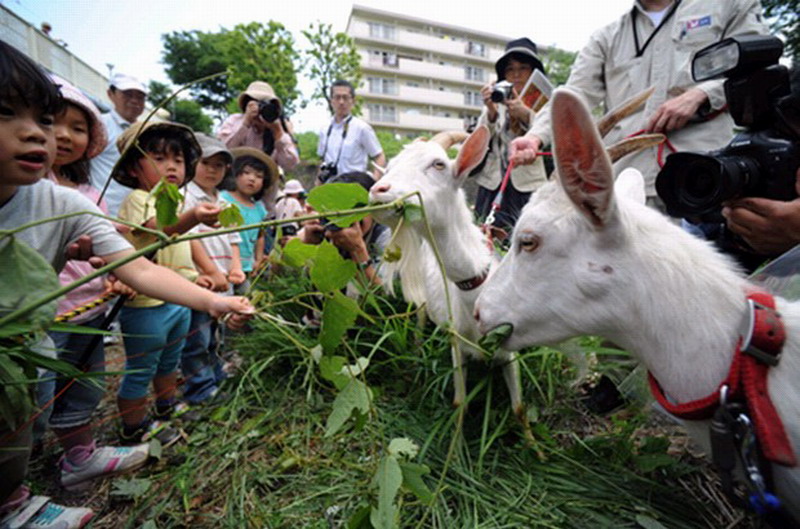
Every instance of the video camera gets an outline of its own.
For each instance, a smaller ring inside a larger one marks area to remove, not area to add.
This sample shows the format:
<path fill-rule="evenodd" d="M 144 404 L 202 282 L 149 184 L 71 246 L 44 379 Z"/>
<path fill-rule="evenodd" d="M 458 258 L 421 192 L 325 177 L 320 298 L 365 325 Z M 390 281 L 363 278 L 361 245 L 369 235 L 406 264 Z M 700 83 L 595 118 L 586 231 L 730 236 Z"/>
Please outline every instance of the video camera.
<path fill-rule="evenodd" d="M 724 87 L 730 113 L 737 125 L 746 128 L 723 149 L 705 153 L 684 152 L 671 154 L 656 179 L 656 189 L 670 215 L 707 223 L 725 223 L 721 213 L 722 202 L 741 197 L 760 197 L 787 202 L 797 197 L 795 189 L 796 171 L 800 163 L 800 94 L 792 95 L 787 67 L 777 64 L 783 50 L 783 43 L 774 36 L 743 36 L 725 39 L 698 52 L 692 61 L 692 75 L 696 82 L 726 76 Z"/>

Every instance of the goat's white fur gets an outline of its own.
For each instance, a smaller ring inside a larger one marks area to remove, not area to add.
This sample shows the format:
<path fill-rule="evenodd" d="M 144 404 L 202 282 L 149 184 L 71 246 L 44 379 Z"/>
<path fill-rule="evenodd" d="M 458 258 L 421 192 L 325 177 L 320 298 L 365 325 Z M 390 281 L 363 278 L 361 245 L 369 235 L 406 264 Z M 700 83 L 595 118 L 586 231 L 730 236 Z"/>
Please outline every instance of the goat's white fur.
<path fill-rule="evenodd" d="M 473 222 L 461 185 L 467 171 L 459 165 L 461 158 L 454 162 L 448 159 L 446 152 L 438 143 L 432 141 L 411 143 L 389 163 L 385 174 L 372 188 L 371 201 L 382 203 L 391 202 L 413 192 L 420 192 L 434 240 L 442 258 L 449 294 L 452 301 L 452 313 L 455 330 L 469 341 L 476 342 L 480 336 L 473 314 L 474 303 L 482 287 L 467 291 L 459 290 L 455 283 L 478 276 L 489 267 L 493 270 L 498 261 L 485 244 L 483 234 Z M 424 221 L 405 222 L 395 234 L 395 242 L 402 251 L 401 260 L 386 264 L 399 273 L 404 296 L 407 300 L 419 305 L 425 304 L 428 314 L 435 323 L 442 324 L 449 319 L 443 280 Z M 522 419 L 523 411 L 517 361 L 513 352 L 499 351 L 494 359 L 503 363 L 504 376 L 509 389 L 515 413 Z M 461 355 L 453 351 L 455 396 L 454 405 L 462 404 L 466 399 L 464 355 L 479 357 L 479 351 L 465 343 L 460 343 Z M 397 227 L 397 219 L 393 213 L 380 212 L 376 215 L 381 221 Z"/>
<path fill-rule="evenodd" d="M 518 221 L 511 250 L 482 292 L 477 306 L 482 330 L 487 331 L 503 323 L 511 323 L 514 329 L 505 346 L 516 348 L 537 344 L 553 344 L 582 333 L 606 336 L 638 357 L 671 397 L 681 403 L 710 395 L 727 376 L 740 326 L 746 314 L 745 294 L 748 284 L 731 260 L 715 251 L 711 245 L 684 232 L 659 213 L 645 206 L 640 173 L 629 169 L 613 187 L 611 171 L 594 174 L 595 164 L 573 158 L 580 149 L 559 148 L 559 141 L 573 144 L 600 142 L 591 129 L 573 135 L 567 130 L 577 114 L 589 111 L 577 95 L 559 89 L 553 103 L 555 145 L 561 184 L 552 182 L 533 197 Z M 800 305 L 776 298 L 788 335 L 779 365 L 769 370 L 768 388 L 796 452 L 800 442 Z M 777 492 L 794 516 L 800 518 L 800 469 L 772 466 Z M 686 421 L 688 431 L 708 448 L 708 421 Z M 527 250 L 520 243 L 538 240 L 538 247 Z"/>

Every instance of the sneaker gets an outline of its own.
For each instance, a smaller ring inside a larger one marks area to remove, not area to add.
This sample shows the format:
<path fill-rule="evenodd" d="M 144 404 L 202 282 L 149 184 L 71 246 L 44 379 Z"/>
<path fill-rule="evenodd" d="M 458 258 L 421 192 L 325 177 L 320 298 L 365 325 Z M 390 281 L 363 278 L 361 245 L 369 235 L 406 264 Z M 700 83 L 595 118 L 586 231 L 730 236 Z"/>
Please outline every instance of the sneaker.
<path fill-rule="evenodd" d="M 200 422 L 203 418 L 201 411 L 194 406 L 182 401 L 174 406 L 172 413 L 172 418 L 178 419 L 183 422 Z"/>
<path fill-rule="evenodd" d="M 79 491 L 89 489 L 92 480 L 113 476 L 142 467 L 147 461 L 149 454 L 149 445 L 143 444 L 127 447 L 113 447 L 107 446 L 95 447 L 94 443 L 89 447 L 81 447 L 73 448 L 70 453 L 74 450 L 86 450 L 92 452 L 80 465 L 72 464 L 66 454 L 61 461 L 61 483 L 64 488 L 70 491 Z"/>
<path fill-rule="evenodd" d="M 67 507 L 50 502 L 50 498 L 46 496 L 32 496 L 19 507 L 0 520 L 0 528 L 5 529 L 79 529 L 85 526 L 95 514 L 91 509 L 80 507 Z"/>
<path fill-rule="evenodd" d="M 154 439 L 158 440 L 164 448 L 171 446 L 181 439 L 182 433 L 177 429 L 172 427 L 169 422 L 149 419 L 147 419 L 139 426 L 132 429 L 125 425 L 120 432 L 120 439 L 123 445 L 134 445 L 142 443 L 147 443 Z"/>

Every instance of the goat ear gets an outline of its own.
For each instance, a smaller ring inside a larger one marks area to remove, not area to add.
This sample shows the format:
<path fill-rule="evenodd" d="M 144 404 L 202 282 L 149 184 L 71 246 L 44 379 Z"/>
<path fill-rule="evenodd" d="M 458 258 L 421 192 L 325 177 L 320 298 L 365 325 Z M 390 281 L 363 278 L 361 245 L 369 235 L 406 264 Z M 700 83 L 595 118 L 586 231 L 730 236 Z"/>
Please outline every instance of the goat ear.
<path fill-rule="evenodd" d="M 453 171 L 455 179 L 459 179 L 466 175 L 482 162 L 488 149 L 490 138 L 490 134 L 489 130 L 484 124 L 475 129 L 465 141 L 460 150 L 455 162 Z"/>
<path fill-rule="evenodd" d="M 555 91 L 552 101 L 552 115 L 553 139 L 556 164 L 561 183 L 571 201 L 595 228 L 603 228 L 608 222 L 614 209 L 613 198 L 613 174 L 611 164 L 591 114 L 581 97 L 567 89 L 561 88 Z"/>
<path fill-rule="evenodd" d="M 645 204 L 646 198 L 644 179 L 640 171 L 634 168 L 626 168 L 617 178 L 614 185 L 614 191 L 617 196 L 623 196 L 641 204 Z"/>

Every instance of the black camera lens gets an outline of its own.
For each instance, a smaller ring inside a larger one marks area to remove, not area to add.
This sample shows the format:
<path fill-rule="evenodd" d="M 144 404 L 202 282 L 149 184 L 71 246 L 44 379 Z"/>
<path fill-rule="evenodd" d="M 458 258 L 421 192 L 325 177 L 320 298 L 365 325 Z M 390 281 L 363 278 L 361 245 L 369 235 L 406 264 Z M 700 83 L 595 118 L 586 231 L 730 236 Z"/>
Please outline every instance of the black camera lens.
<path fill-rule="evenodd" d="M 656 178 L 656 188 L 658 195 L 664 202 L 668 213 L 674 217 L 697 217 L 717 212 L 724 201 L 748 194 L 748 190 L 754 186 L 759 177 L 759 166 L 754 159 L 744 156 L 713 154 L 706 155 L 694 153 L 675 153 L 668 157 L 665 165 Z"/>
<path fill-rule="evenodd" d="M 280 113 L 280 106 L 277 100 L 271 100 L 269 101 L 261 101 L 259 104 L 259 114 L 265 121 L 269 122 L 273 122 L 279 117 Z"/>

